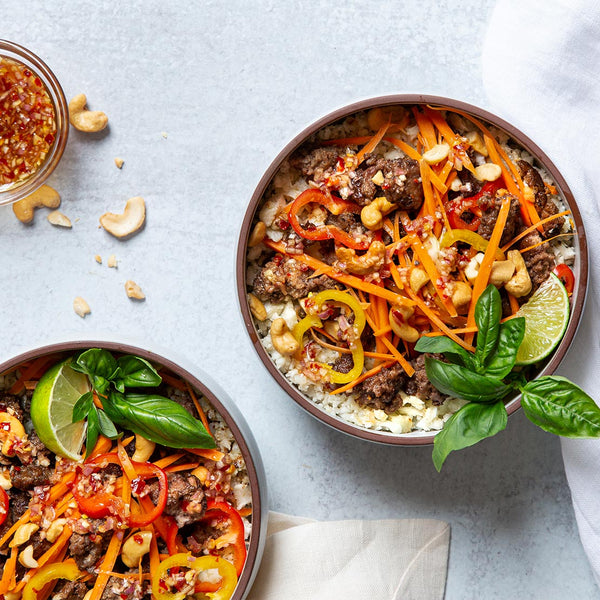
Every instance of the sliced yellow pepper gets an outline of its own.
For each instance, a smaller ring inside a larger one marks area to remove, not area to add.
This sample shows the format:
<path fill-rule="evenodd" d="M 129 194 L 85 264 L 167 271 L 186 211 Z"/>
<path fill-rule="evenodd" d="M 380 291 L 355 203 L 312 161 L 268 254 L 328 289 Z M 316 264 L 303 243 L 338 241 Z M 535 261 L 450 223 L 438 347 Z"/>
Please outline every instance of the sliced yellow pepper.
<path fill-rule="evenodd" d="M 469 244 L 474 249 L 480 252 L 485 252 L 489 242 L 476 232 L 465 229 L 452 229 L 443 235 L 440 241 L 440 247 L 445 248 L 449 247 L 459 241 Z M 505 257 L 503 252 L 499 248 L 496 253 L 496 258 L 503 261 Z"/>
<path fill-rule="evenodd" d="M 23 589 L 22 600 L 37 600 L 37 595 L 48 582 L 58 579 L 64 579 L 72 581 L 76 580 L 81 574 L 76 564 L 73 560 L 69 559 L 61 563 L 57 563 L 46 565 L 40 568 L 32 578 L 31 578 Z"/>

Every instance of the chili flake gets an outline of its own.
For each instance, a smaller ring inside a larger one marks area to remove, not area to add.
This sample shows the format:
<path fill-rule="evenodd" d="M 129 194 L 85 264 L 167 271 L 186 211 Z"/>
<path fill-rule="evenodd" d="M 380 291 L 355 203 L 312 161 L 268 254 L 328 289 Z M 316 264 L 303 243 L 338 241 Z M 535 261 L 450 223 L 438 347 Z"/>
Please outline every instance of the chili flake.
<path fill-rule="evenodd" d="M 23 180 L 32 175 L 42 164 L 55 140 L 56 134 L 56 116 L 54 104 L 41 79 L 24 64 L 5 57 L 0 57 L 0 185 L 13 184 Z"/>

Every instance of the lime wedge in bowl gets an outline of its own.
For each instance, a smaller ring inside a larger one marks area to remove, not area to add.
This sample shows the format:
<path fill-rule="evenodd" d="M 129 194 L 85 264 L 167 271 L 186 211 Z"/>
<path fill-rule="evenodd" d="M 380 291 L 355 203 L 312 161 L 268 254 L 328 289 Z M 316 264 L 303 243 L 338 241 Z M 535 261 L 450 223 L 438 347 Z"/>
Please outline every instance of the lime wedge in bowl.
<path fill-rule="evenodd" d="M 41 441 L 52 451 L 61 456 L 74 460 L 81 460 L 81 450 L 86 434 L 86 426 L 83 421 L 72 423 L 72 415 L 73 407 L 82 394 L 90 390 L 87 376 L 70 368 L 71 358 L 56 365 L 50 369 L 42 376 L 33 393 L 31 404 L 31 418 L 35 429 Z"/>
<path fill-rule="evenodd" d="M 519 310 L 515 315 L 525 317 L 526 325 L 524 339 L 518 351 L 516 365 L 527 365 L 536 363 L 547 357 L 559 343 L 565 332 L 569 320 L 570 308 L 568 295 L 564 286 L 555 275 L 551 274 L 548 278 Z"/>

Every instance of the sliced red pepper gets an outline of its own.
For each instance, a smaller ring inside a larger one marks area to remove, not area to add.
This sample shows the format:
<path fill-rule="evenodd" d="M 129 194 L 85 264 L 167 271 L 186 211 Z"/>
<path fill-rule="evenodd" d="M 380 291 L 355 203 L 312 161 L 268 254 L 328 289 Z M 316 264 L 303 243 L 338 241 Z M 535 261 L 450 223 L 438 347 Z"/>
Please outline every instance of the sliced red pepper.
<path fill-rule="evenodd" d="M 452 229 L 464 229 L 472 231 L 477 231 L 481 221 L 482 211 L 479 205 L 479 201 L 483 195 L 488 194 L 494 196 L 497 190 L 502 187 L 502 183 L 498 181 L 486 183 L 476 195 L 466 198 L 457 198 L 449 202 L 446 206 L 446 210 L 449 222 Z M 470 222 L 464 221 L 463 216 L 467 211 L 474 216 Z"/>
<path fill-rule="evenodd" d="M 370 244 L 370 240 L 358 241 L 340 228 L 330 225 L 325 225 L 312 228 L 303 228 L 299 221 L 298 215 L 302 208 L 308 204 L 314 203 L 322 205 L 329 209 L 332 214 L 340 214 L 343 212 L 360 212 L 360 208 L 356 204 L 328 196 L 320 190 L 313 188 L 303 191 L 294 201 L 289 211 L 288 219 L 295 232 L 304 239 L 315 240 L 322 240 L 333 239 L 338 243 L 350 248 L 358 250 L 366 250 Z"/>
<path fill-rule="evenodd" d="M 573 291 L 575 282 L 575 278 L 573 273 L 571 269 L 565 263 L 557 265 L 553 270 L 553 273 L 559 278 L 565 287 L 568 294 L 571 295 Z"/>
<path fill-rule="evenodd" d="M 9 498 L 5 490 L 0 487 L 0 526 L 6 521 L 8 515 L 9 507 Z"/>
<path fill-rule="evenodd" d="M 232 537 L 230 543 L 225 547 L 220 550 L 216 549 L 210 552 L 212 554 L 220 554 L 224 549 L 232 554 L 232 561 L 239 578 L 245 563 L 247 553 L 245 541 L 245 534 L 243 520 L 238 511 L 227 502 L 217 502 L 210 498 L 207 502 L 207 510 L 202 521 L 216 521 L 221 524 L 228 520 L 229 525 L 226 531 L 222 536 Z"/>
<path fill-rule="evenodd" d="M 92 518 L 101 518 L 111 515 L 126 523 L 131 527 L 142 527 L 151 523 L 161 515 L 167 503 L 168 485 L 167 475 L 162 469 L 151 463 L 131 462 L 138 476 L 132 483 L 132 488 L 140 488 L 147 480 L 156 478 L 159 483 L 159 496 L 156 505 L 150 503 L 144 503 L 145 510 L 142 510 L 132 501 L 128 517 L 124 501 L 113 493 L 100 490 L 92 490 L 92 494 L 86 494 L 85 487 L 92 484 L 88 481 L 93 472 L 103 469 L 109 464 L 122 465 L 117 453 L 107 453 L 99 456 L 85 462 L 78 472 L 73 484 L 72 492 L 81 512 Z M 90 473 L 83 475 L 90 468 L 94 470 Z"/>

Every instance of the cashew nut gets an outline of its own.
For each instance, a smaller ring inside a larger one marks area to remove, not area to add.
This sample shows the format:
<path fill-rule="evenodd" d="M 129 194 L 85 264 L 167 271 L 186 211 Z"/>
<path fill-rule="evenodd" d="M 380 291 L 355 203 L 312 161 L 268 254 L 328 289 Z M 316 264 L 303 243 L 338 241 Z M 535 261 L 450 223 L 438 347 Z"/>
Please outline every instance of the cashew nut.
<path fill-rule="evenodd" d="M 249 238 L 248 245 L 250 247 L 256 246 L 262 242 L 265 238 L 267 229 L 266 224 L 262 221 L 258 221 L 255 226 Z"/>
<path fill-rule="evenodd" d="M 125 290 L 128 297 L 133 299 L 140 300 L 145 300 L 145 295 L 141 288 L 137 283 L 132 280 L 127 280 L 125 283 Z"/>
<path fill-rule="evenodd" d="M 209 473 L 207 468 L 201 465 L 192 470 L 191 473 L 193 475 L 203 484 L 207 481 Z"/>
<path fill-rule="evenodd" d="M 260 321 L 264 321 L 267 317 L 267 312 L 262 302 L 254 295 L 250 293 L 248 296 L 249 307 L 252 314 L 256 319 Z"/>
<path fill-rule="evenodd" d="M 421 288 L 429 281 L 429 277 L 425 270 L 418 267 L 416 267 L 411 270 L 409 277 L 409 283 L 411 288 L 413 292 L 418 293 Z"/>
<path fill-rule="evenodd" d="M 95 260 L 98 264 L 102 264 L 102 257 L 99 255 L 95 255 Z"/>
<path fill-rule="evenodd" d="M 450 189 L 455 192 L 458 192 L 462 186 L 463 185 L 461 181 L 458 177 L 454 177 L 450 185 Z"/>
<path fill-rule="evenodd" d="M 103 214 L 100 218 L 100 224 L 104 229 L 117 238 L 125 238 L 132 235 L 140 229 L 144 223 L 145 219 L 145 203 L 143 197 L 134 197 L 127 200 L 123 214 L 107 213 Z"/>
<path fill-rule="evenodd" d="M 87 315 L 91 313 L 91 309 L 89 305 L 85 299 L 81 297 L 76 297 L 73 302 L 73 308 L 76 314 L 83 318 Z"/>
<path fill-rule="evenodd" d="M 458 313 L 461 314 L 467 312 L 471 300 L 472 294 L 471 286 L 461 281 L 457 281 L 454 286 L 454 290 L 452 296 L 452 302 Z"/>
<path fill-rule="evenodd" d="M 385 181 L 383 173 L 381 170 L 378 170 L 376 174 L 371 178 L 371 181 L 377 185 L 381 186 L 384 182 Z"/>
<path fill-rule="evenodd" d="M 87 132 L 96 132 L 100 131 L 106 127 L 108 123 L 108 117 L 104 112 L 98 111 L 92 111 L 86 110 L 87 99 L 85 94 L 78 94 L 70 100 L 68 107 L 69 113 L 69 120 L 71 124 L 80 131 Z"/>
<path fill-rule="evenodd" d="M 58 210 L 55 210 L 47 215 L 47 220 L 53 225 L 67 228 L 71 228 L 72 224 L 69 218 Z"/>
<path fill-rule="evenodd" d="M 480 135 L 477 131 L 468 131 L 465 136 L 471 147 L 477 152 L 483 156 L 488 157 L 488 151 L 486 146 Z"/>
<path fill-rule="evenodd" d="M 14 456 L 15 454 L 14 443 L 15 439 L 19 439 L 25 437 L 25 431 L 23 426 L 17 418 L 6 412 L 0 412 L 0 423 L 6 424 L 0 431 L 0 439 L 2 442 L 2 453 L 6 456 Z"/>
<path fill-rule="evenodd" d="M 478 180 L 483 181 L 495 181 L 501 176 L 502 172 L 501 167 L 493 163 L 485 163 L 480 165 L 475 168 L 475 176 Z"/>
<path fill-rule="evenodd" d="M 59 207 L 61 201 L 59 193 L 48 185 L 43 185 L 28 196 L 16 202 L 12 205 L 15 216 L 23 223 L 30 223 L 34 217 L 34 212 L 36 208 L 43 207 L 51 208 L 55 209 Z"/>
<path fill-rule="evenodd" d="M 299 350 L 300 346 L 298 342 L 289 329 L 286 322 L 283 318 L 278 318 L 273 321 L 270 330 L 271 340 L 276 351 L 283 355 L 290 355 L 294 354 Z"/>
<path fill-rule="evenodd" d="M 340 247 L 336 249 L 336 255 L 338 259 L 343 265 L 342 270 L 359 275 L 363 275 L 377 271 L 383 267 L 385 258 L 385 245 L 379 241 L 373 241 L 365 254 L 361 256 L 357 256 L 354 249 Z"/>
<path fill-rule="evenodd" d="M 19 563 L 25 567 L 30 569 L 39 567 L 39 564 L 33 556 L 33 545 L 29 545 L 19 554 L 18 559 Z"/>
<path fill-rule="evenodd" d="M 16 531 L 8 547 L 16 547 L 28 542 L 31 537 L 35 532 L 39 530 L 39 525 L 32 523 L 27 523 L 19 526 Z"/>
<path fill-rule="evenodd" d="M 496 287 L 500 287 L 509 281 L 515 272 L 515 264 L 510 260 L 506 260 L 504 261 L 495 261 L 492 265 L 489 281 L 491 283 Z"/>
<path fill-rule="evenodd" d="M 122 158 L 116 157 L 114 158 L 114 162 L 117 167 L 117 168 L 121 169 L 124 164 L 124 160 Z"/>
<path fill-rule="evenodd" d="M 67 523 L 67 518 L 58 518 L 52 522 L 50 526 L 46 532 L 46 539 L 52 543 L 62 534 L 64 527 Z"/>
<path fill-rule="evenodd" d="M 516 269 L 516 273 L 505 285 L 506 291 L 516 298 L 528 295 L 532 288 L 532 283 L 525 263 L 521 253 L 517 250 L 512 250 L 507 253 L 507 256 L 514 265 Z"/>
<path fill-rule="evenodd" d="M 3 471 L 1 472 L 0 473 L 0 488 L 4 489 L 6 491 L 10 490 L 12 487 L 12 483 L 9 471 Z"/>
<path fill-rule="evenodd" d="M 465 275 L 472 284 L 476 279 L 478 275 L 480 266 L 482 262 L 484 257 L 484 253 L 477 253 L 470 261 L 464 271 Z"/>
<path fill-rule="evenodd" d="M 450 146 L 445 143 L 437 144 L 427 151 L 422 155 L 423 160 L 430 165 L 439 163 L 448 157 L 450 150 Z"/>
<path fill-rule="evenodd" d="M 338 339 L 339 331 L 339 323 L 334 320 L 326 320 L 323 326 L 324 330 L 333 338 Z"/>
<path fill-rule="evenodd" d="M 135 435 L 136 440 L 135 443 L 135 450 L 132 456 L 132 460 L 138 462 L 146 462 L 150 457 L 154 451 L 156 444 L 137 433 Z"/>
<path fill-rule="evenodd" d="M 419 337 L 419 332 L 407 323 L 407 319 L 411 317 L 414 311 L 411 307 L 407 307 L 395 306 L 390 309 L 389 316 L 390 325 L 393 332 L 403 340 L 412 343 L 416 342 Z"/>
<path fill-rule="evenodd" d="M 121 554 L 122 561 L 128 568 L 137 568 L 143 556 L 149 552 L 151 540 L 152 540 L 152 532 L 148 531 L 139 531 L 130 536 L 124 543 Z"/>
<path fill-rule="evenodd" d="M 117 268 L 118 266 L 116 255 L 112 254 L 108 257 L 107 265 L 110 268 Z"/>
<path fill-rule="evenodd" d="M 376 230 L 381 229 L 383 222 L 383 217 L 395 208 L 395 205 L 390 203 L 385 197 L 379 197 L 374 199 L 371 203 L 362 208 L 361 213 L 361 220 L 364 226 L 371 230 Z"/>

